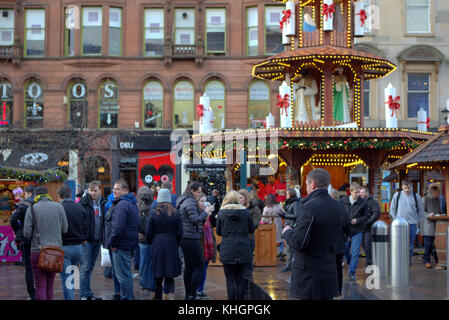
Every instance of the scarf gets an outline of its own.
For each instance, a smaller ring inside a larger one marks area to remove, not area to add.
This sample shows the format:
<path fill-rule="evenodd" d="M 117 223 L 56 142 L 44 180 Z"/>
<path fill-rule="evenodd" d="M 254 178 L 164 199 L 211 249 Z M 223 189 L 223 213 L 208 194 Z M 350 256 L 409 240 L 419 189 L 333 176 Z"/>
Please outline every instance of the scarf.
<path fill-rule="evenodd" d="M 42 199 L 43 198 L 47 198 L 52 201 L 53 201 L 50 195 L 48 194 L 43 194 L 36 196 L 34 199 L 34 203 L 36 203 Z"/>
<path fill-rule="evenodd" d="M 209 217 L 203 225 L 204 239 L 204 259 L 205 261 L 210 260 L 214 257 L 214 244 L 212 232 L 212 228 L 210 222 L 210 221 Z"/>

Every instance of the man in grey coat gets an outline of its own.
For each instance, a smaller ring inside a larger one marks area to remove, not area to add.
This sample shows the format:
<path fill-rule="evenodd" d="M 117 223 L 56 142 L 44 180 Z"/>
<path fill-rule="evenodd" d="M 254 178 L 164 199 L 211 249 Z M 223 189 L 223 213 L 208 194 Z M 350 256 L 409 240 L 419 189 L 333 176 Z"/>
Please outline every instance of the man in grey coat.
<path fill-rule="evenodd" d="M 34 191 L 34 204 L 27 209 L 24 224 L 24 237 L 31 239 L 31 261 L 36 289 L 35 300 L 53 300 L 54 280 L 57 273 L 44 271 L 38 268 L 38 263 L 41 247 L 50 246 L 62 247 L 62 233 L 66 233 L 68 229 L 68 224 L 65 212 L 63 206 L 59 203 L 53 202 L 46 187 L 37 187 Z M 37 233 L 34 227 L 34 222 L 39 233 Z M 34 211 L 34 219 L 31 211 L 32 207 Z"/>
<path fill-rule="evenodd" d="M 409 226 L 409 233 L 410 239 L 409 243 L 410 249 L 409 263 L 411 266 L 411 262 L 413 254 L 413 246 L 415 241 L 417 230 L 417 226 L 423 214 L 423 206 L 421 198 L 417 194 L 412 191 L 412 186 L 410 180 L 404 179 L 401 184 L 403 190 L 398 192 L 393 196 L 390 207 L 390 214 L 394 220 L 397 217 L 402 217 L 408 222 Z"/>
<path fill-rule="evenodd" d="M 430 262 L 430 256 L 432 252 L 436 261 L 435 269 L 443 269 L 445 268 L 438 263 L 438 257 L 435 248 L 434 244 L 436 228 L 436 221 L 429 218 L 433 217 L 438 214 L 441 214 L 440 209 L 440 190 L 437 184 L 432 184 L 429 188 L 429 193 L 422 198 L 423 202 L 423 210 L 424 210 L 422 218 L 420 222 L 420 232 L 423 237 L 424 245 L 425 250 L 424 257 L 425 268 L 429 269 L 433 267 Z"/>

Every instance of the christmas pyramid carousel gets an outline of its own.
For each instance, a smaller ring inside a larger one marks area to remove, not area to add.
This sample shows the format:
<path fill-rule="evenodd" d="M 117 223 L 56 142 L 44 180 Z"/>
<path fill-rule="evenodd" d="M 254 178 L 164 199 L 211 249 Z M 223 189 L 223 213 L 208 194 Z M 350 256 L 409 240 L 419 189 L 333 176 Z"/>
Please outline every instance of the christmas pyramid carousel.
<path fill-rule="evenodd" d="M 201 140 L 201 148 L 196 149 L 192 144 L 186 154 L 204 159 L 237 159 L 236 163 L 227 162 L 230 170 L 227 178 L 229 188 L 234 188 L 240 165 L 245 161 L 268 166 L 270 154 L 279 154 L 279 163 L 285 164 L 284 168 L 272 167 L 273 171 L 285 174 L 288 186 L 304 183 L 303 177 L 314 167 L 324 167 L 331 173 L 333 186 L 338 188 L 342 184 L 349 181 L 349 174 L 354 167 L 361 165 L 368 167 L 368 184 L 376 197 L 380 199 L 381 168 L 387 163 L 403 156 L 435 135 L 424 130 L 397 129 L 397 111 L 400 107 L 399 98 L 391 84 L 385 91 L 386 128 L 364 128 L 364 108 L 363 89 L 364 81 L 387 76 L 395 70 L 397 66 L 383 58 L 354 48 L 354 37 L 362 37 L 372 8 L 363 8 L 363 1 L 345 0 L 289 0 L 280 2 L 286 4 L 280 24 L 285 51 L 253 66 L 252 75 L 260 79 L 280 82 L 278 100 L 280 127 L 276 128 L 272 114 L 267 115 L 265 129 L 216 132 L 205 129 L 208 121 L 200 128 L 200 133 L 191 140 Z M 211 150 L 210 143 L 222 139 L 232 146 L 231 151 Z M 261 130 L 266 132 L 267 142 L 253 143 Z M 277 146 L 273 145 L 270 136 L 276 130 Z M 245 150 L 245 158 L 238 155 Z M 268 150 L 267 154 L 261 154 L 261 150 Z"/>

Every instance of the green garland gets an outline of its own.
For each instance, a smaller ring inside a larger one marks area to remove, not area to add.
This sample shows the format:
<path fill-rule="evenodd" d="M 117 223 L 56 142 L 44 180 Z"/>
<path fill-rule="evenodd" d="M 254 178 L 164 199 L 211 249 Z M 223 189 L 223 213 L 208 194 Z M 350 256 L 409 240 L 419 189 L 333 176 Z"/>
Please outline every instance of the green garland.
<path fill-rule="evenodd" d="M 326 141 L 301 140 L 295 139 L 281 139 L 278 143 L 278 149 L 308 149 L 316 151 L 330 149 L 350 150 L 357 149 L 364 149 L 362 148 L 377 150 L 382 149 L 407 148 L 410 152 L 421 144 L 417 142 L 409 139 L 394 140 L 371 138 L 349 138 L 345 139 Z M 235 149 L 248 151 L 248 143 L 246 140 L 242 146 L 242 144 L 236 145 L 236 141 L 233 141 L 231 146 L 231 142 L 223 143 L 222 147 L 228 150 L 231 148 Z M 258 144 L 251 143 L 250 151 L 254 151 L 254 148 L 261 148 Z M 202 142 L 201 151 L 203 151 L 207 144 Z M 270 143 L 266 142 L 266 149 L 270 150 Z M 190 155 L 192 155 L 193 150 L 193 146 L 190 146 Z M 189 152 L 185 152 L 187 157 Z"/>
<path fill-rule="evenodd" d="M 67 175 L 65 172 L 58 170 L 47 170 L 40 173 L 32 173 L 18 169 L 13 169 L 5 167 L 0 166 L 0 176 L 11 179 L 15 179 L 26 182 L 33 182 L 37 184 L 44 184 L 50 182 L 62 182 L 67 179 Z"/>

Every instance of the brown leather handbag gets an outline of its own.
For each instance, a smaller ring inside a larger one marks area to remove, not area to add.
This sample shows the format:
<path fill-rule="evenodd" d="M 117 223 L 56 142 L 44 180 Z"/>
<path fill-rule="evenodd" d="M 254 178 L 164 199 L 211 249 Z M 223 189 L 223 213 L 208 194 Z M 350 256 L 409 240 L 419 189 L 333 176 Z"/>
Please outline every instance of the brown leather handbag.
<path fill-rule="evenodd" d="M 37 226 L 34 209 L 31 205 L 31 212 L 33 220 L 33 224 L 36 234 L 36 238 L 38 242 L 40 249 L 40 253 L 38 261 L 38 268 L 45 271 L 59 273 L 63 272 L 64 252 L 60 247 L 56 246 L 49 246 L 41 247 L 40 242 L 40 235 L 38 231 Z"/>

